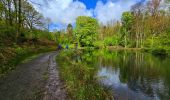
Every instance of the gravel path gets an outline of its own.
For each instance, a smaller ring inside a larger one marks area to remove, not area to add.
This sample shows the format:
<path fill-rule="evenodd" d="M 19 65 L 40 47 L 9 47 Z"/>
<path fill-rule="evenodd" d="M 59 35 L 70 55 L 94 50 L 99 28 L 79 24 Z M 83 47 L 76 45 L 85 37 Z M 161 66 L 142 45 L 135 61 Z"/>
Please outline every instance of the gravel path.
<path fill-rule="evenodd" d="M 52 53 L 48 53 L 41 55 L 33 60 L 28 62 L 24 64 L 19 65 L 15 71 L 13 71 L 7 76 L 3 78 L 0 78 L 0 100 L 65 100 L 66 98 L 66 93 L 62 84 L 59 79 L 59 74 L 57 68 L 56 61 L 55 63 L 55 58 L 57 54 L 57 52 L 50 52 Z"/>

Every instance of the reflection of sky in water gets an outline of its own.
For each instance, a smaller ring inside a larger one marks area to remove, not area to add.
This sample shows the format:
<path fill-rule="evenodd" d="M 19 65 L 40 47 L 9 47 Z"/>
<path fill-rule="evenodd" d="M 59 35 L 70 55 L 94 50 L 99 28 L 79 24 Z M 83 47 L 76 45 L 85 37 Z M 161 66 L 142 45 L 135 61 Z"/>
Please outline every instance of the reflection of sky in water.
<path fill-rule="evenodd" d="M 138 89 L 136 89 L 136 91 L 129 88 L 127 83 L 121 83 L 120 79 L 119 78 L 120 73 L 119 69 L 113 69 L 113 67 L 101 67 L 98 73 L 96 74 L 100 77 L 101 77 L 99 81 L 101 81 L 99 82 L 105 86 L 109 87 L 114 90 L 112 91 L 114 92 L 113 94 L 116 100 L 159 100 L 159 96 L 158 98 L 157 93 L 154 93 L 154 97 L 152 97 L 152 98 L 148 96 Z M 152 88 L 154 89 L 153 92 L 157 92 L 155 91 L 161 88 L 164 88 L 163 82 L 159 80 L 159 82 L 154 83 L 154 81 L 151 85 Z"/>
<path fill-rule="evenodd" d="M 126 84 L 122 84 L 119 79 L 119 71 L 113 71 L 111 67 L 105 67 L 101 68 L 100 72 L 98 73 L 98 77 L 99 76 L 103 77 L 102 80 L 101 80 L 104 85 L 110 86 L 114 85 L 114 87 L 119 87 L 119 85 L 126 86 Z"/>

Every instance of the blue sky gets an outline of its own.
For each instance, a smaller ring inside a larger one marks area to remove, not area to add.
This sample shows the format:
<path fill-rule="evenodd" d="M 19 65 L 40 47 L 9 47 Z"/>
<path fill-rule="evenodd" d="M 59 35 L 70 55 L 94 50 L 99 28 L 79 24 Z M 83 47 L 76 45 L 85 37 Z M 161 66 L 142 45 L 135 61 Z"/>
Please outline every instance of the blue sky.
<path fill-rule="evenodd" d="M 74 24 L 75 24 L 76 18 L 79 16 L 89 16 L 93 17 L 97 19 L 99 23 L 106 25 L 111 22 L 116 20 L 120 20 L 122 13 L 130 10 L 131 6 L 139 2 L 144 2 L 148 0 L 30 0 L 43 5 L 45 6 L 40 6 L 33 4 L 33 5 L 36 9 L 38 11 L 44 15 L 46 17 L 50 18 L 52 22 L 51 25 L 50 30 L 57 29 L 59 30 L 66 27 L 69 23 Z"/>
<path fill-rule="evenodd" d="M 82 2 L 86 5 L 87 9 L 95 9 L 96 5 L 99 0 L 78 0 L 78 1 Z M 106 0 L 100 0 L 104 3 L 106 3 L 108 1 Z M 73 0 L 75 1 L 77 0 L 75 0 Z"/>
<path fill-rule="evenodd" d="M 96 5 L 98 1 L 102 1 L 105 5 L 109 0 L 78 0 L 78 1 L 82 2 L 86 5 L 87 9 L 95 9 Z M 133 1 L 140 2 L 144 2 L 146 0 L 130 0 Z M 111 0 L 109 1 L 115 2 L 119 2 L 121 0 Z M 76 1 L 76 0 L 72 0 L 75 1 Z M 123 0 L 125 1 L 127 0 Z"/>

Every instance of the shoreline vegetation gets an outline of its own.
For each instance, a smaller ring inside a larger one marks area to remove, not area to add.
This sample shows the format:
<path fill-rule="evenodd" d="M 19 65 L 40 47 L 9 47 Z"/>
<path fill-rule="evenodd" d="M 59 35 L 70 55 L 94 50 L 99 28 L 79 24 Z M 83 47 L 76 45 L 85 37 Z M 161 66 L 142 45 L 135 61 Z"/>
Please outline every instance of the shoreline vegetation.
<path fill-rule="evenodd" d="M 81 100 L 87 100 L 91 99 L 96 100 L 113 100 L 113 97 L 111 92 L 108 88 L 104 87 L 97 83 L 97 81 L 99 77 L 94 77 L 96 72 L 97 67 L 91 66 L 90 66 L 79 58 L 81 56 L 82 52 L 82 50 L 76 50 L 72 49 L 70 50 L 62 50 L 56 58 L 56 60 L 59 66 L 59 71 L 61 79 L 65 84 L 66 90 L 67 90 L 69 99 L 74 100 L 76 99 Z M 86 59 L 88 59 L 87 57 Z M 90 61 L 89 62 L 90 64 Z"/>
<path fill-rule="evenodd" d="M 95 55 L 96 56 L 106 56 L 107 52 L 108 53 L 114 52 L 112 53 L 116 55 L 109 55 L 106 57 L 111 58 L 118 54 L 115 54 L 114 51 L 123 52 L 137 52 L 135 51 L 143 52 L 151 54 L 153 54 L 153 53 L 152 49 L 134 48 L 120 48 L 112 47 L 109 47 L 101 49 L 91 48 L 85 48 L 73 49 L 73 48 L 61 50 L 56 58 L 56 62 L 58 63 L 59 67 L 59 71 L 61 79 L 64 82 L 66 89 L 67 90 L 69 99 L 73 100 L 76 99 L 84 100 L 88 100 L 93 98 L 95 100 L 104 100 L 102 99 L 113 100 L 114 98 L 112 92 L 109 87 L 106 87 L 99 83 L 98 84 L 98 80 L 100 80 L 100 78 L 105 78 L 103 77 L 96 77 L 96 70 L 98 70 L 98 67 L 91 61 L 96 61 L 97 59 L 92 57 Z M 156 52 L 154 55 L 162 56 L 165 57 L 165 55 L 161 53 L 162 54 L 160 54 Z M 166 52 L 169 53 L 170 53 L 170 52 Z"/>
<path fill-rule="evenodd" d="M 134 51 L 140 51 L 150 53 L 154 55 L 161 56 L 170 57 L 170 48 L 126 48 L 118 46 L 108 46 L 104 47 L 80 47 L 77 49 L 82 50 L 88 49 L 86 50 L 90 49 L 94 50 L 92 49 L 100 50 L 104 50 L 102 49 L 107 50 L 114 50 L 112 51 L 116 50 L 120 50 L 121 52 L 121 50 Z M 71 47 L 70 49 L 76 49 L 72 47 Z"/>

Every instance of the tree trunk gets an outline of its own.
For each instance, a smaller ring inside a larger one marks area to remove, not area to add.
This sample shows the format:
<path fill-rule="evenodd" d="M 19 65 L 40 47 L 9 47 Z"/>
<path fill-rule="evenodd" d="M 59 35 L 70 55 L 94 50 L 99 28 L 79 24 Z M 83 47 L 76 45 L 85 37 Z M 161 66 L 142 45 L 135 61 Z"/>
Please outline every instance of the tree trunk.
<path fill-rule="evenodd" d="M 17 16 L 18 18 L 18 9 L 17 5 L 18 7 L 17 2 L 16 0 L 13 0 L 15 9 L 15 21 L 16 25 L 18 22 L 17 18 L 18 20 Z"/>
<path fill-rule="evenodd" d="M 8 9 L 8 15 L 9 21 L 9 25 L 12 26 L 12 20 L 11 7 L 11 1 L 9 0 L 7 1 Z"/>
<path fill-rule="evenodd" d="M 19 28 L 21 28 L 21 23 L 22 25 L 21 20 L 22 22 L 21 15 L 21 0 L 19 0 Z"/>
<path fill-rule="evenodd" d="M 19 7 L 18 16 L 18 22 L 19 20 L 17 27 L 18 25 L 17 35 L 16 36 L 16 40 L 18 43 L 18 38 L 20 34 L 21 26 L 22 22 L 21 15 L 21 0 L 17 1 L 19 2 L 19 6 L 17 7 Z"/>

